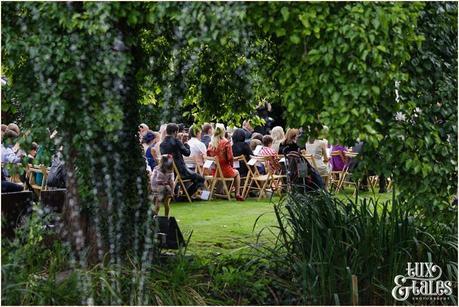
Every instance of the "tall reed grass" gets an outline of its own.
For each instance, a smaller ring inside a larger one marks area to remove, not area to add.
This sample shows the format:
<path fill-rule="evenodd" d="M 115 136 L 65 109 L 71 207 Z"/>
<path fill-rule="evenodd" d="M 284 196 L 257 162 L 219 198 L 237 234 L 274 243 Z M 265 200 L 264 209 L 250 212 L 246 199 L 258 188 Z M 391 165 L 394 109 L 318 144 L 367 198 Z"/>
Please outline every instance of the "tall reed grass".
<path fill-rule="evenodd" d="M 268 248 L 267 256 L 271 261 L 280 285 L 278 289 L 286 300 L 282 303 L 293 304 L 336 305 L 357 303 L 355 295 L 352 299 L 353 288 L 358 290 L 358 304 L 395 304 L 391 295 L 395 275 L 405 274 L 407 262 L 424 261 L 431 261 L 443 268 L 444 274 L 443 278 L 453 281 L 456 285 L 455 293 L 444 303 L 457 304 L 457 219 L 454 227 L 434 227 L 439 223 L 432 223 L 428 226 L 422 224 L 417 217 L 420 213 L 412 210 L 396 200 L 394 193 L 392 201 L 380 202 L 374 199 L 350 199 L 343 201 L 325 192 L 315 194 L 290 194 L 274 206 L 278 227 L 278 236 L 273 248 Z M 358 287 L 352 285 L 352 275 L 357 277 Z"/>

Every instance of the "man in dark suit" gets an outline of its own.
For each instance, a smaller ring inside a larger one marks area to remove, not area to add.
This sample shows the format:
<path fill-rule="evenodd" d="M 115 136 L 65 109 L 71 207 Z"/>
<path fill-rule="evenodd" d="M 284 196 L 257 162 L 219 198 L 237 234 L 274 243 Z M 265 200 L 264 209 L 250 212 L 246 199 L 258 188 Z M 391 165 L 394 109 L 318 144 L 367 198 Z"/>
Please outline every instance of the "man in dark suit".
<path fill-rule="evenodd" d="M 183 144 L 180 140 L 177 139 L 177 136 L 179 128 L 175 123 L 169 123 L 166 128 L 166 137 L 160 145 L 160 150 L 161 154 L 170 154 L 173 156 L 174 162 L 180 174 L 183 179 L 191 179 L 192 183 L 187 189 L 188 193 L 191 197 L 199 188 L 203 186 L 205 181 L 204 177 L 188 169 L 184 161 L 183 156 L 190 156 L 190 147 L 187 143 Z"/>

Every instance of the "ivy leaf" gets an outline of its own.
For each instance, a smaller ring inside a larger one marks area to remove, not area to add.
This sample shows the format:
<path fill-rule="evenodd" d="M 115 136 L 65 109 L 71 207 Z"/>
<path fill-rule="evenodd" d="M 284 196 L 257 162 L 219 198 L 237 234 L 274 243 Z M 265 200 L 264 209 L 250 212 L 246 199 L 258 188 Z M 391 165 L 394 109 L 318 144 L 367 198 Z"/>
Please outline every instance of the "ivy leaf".
<path fill-rule="evenodd" d="M 289 11 L 287 7 L 282 7 L 281 12 L 281 13 L 283 17 L 284 22 L 288 20 L 289 16 Z"/>
<path fill-rule="evenodd" d="M 299 36 L 295 34 L 294 34 L 290 36 L 290 41 L 294 44 L 299 44 L 300 42 L 301 41 Z"/>
<path fill-rule="evenodd" d="M 380 95 L 380 88 L 377 86 L 372 86 L 371 88 L 373 92 L 377 95 Z"/>

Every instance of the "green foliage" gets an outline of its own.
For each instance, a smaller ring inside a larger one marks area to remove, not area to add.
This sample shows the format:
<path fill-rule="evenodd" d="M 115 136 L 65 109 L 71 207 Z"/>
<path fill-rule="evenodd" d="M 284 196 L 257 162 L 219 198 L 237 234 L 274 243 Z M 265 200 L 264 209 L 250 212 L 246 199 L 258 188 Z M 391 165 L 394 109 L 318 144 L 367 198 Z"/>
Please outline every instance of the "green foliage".
<path fill-rule="evenodd" d="M 392 120 L 388 126 L 388 139 L 383 146 L 392 150 L 384 150 L 384 159 L 387 165 L 393 165 L 397 167 L 391 168 L 397 180 L 397 187 L 401 191 L 401 196 L 408 199 L 413 198 L 416 203 L 425 203 L 426 217 L 436 216 L 451 208 L 447 197 L 457 193 L 457 57 L 457 3 L 432 3 L 428 2 L 422 14 L 417 31 L 425 37 L 424 42 L 418 47 L 413 50 L 411 59 L 402 68 L 411 78 L 400 83 L 399 90 L 400 99 L 399 104 L 399 116 L 403 119 L 396 121 Z"/>
<path fill-rule="evenodd" d="M 166 121 L 219 121 L 239 126 L 244 118 L 255 118 L 255 107 L 264 99 L 283 105 L 290 126 L 303 127 L 308 135 L 322 125 L 329 126 L 329 142 L 351 145 L 358 139 L 366 143 L 362 169 L 393 176 L 408 198 L 418 194 L 412 201 L 423 205 L 445 201 L 456 188 L 454 177 L 457 172 L 456 118 L 457 24 L 456 19 L 457 5 L 449 3 L 282 3 L 180 3 L 90 3 L 70 5 L 64 4 L 8 4 L 3 11 L 4 21 L 3 56 L 17 101 L 21 101 L 21 114 L 28 114 L 24 122 L 32 128 L 33 134 L 44 138 L 46 128 L 63 130 L 72 127 L 75 146 L 109 137 L 118 140 L 120 123 L 147 121 L 153 128 Z M 120 84 L 124 87 L 133 86 L 137 94 L 126 100 L 114 91 Z M 124 83 L 129 63 L 135 66 L 135 85 Z M 114 53 L 112 47 L 120 42 L 131 51 Z M 400 123 L 394 114 L 401 114 L 409 120 Z M 414 184 L 405 184 L 414 177 L 422 177 Z M 123 132 L 130 135 L 136 132 L 132 129 Z M 137 105 L 122 104 L 123 99 Z M 397 103 L 396 89 L 401 97 Z M 438 120 L 444 124 L 437 129 Z M 434 163 L 445 167 L 433 167 Z"/>
<path fill-rule="evenodd" d="M 229 305 L 253 305 L 269 304 L 273 299 L 267 290 L 273 281 L 268 278 L 268 264 L 264 261 L 254 261 L 254 256 L 255 250 L 251 250 L 249 255 L 239 256 L 234 255 L 221 258 L 217 262 L 209 264 L 209 272 L 212 282 L 210 291 L 211 295 L 223 301 Z"/>
<path fill-rule="evenodd" d="M 457 189 L 457 4 L 453 3 L 237 3 L 86 3 L 7 3 L 2 5 L 2 62 L 10 82 L 6 97 L 10 113 L 23 114 L 21 124 L 31 131 L 28 142 L 37 141 L 49 149 L 63 145 L 70 179 L 68 187 L 78 192 L 71 199 L 79 205 L 93 227 L 84 230 L 101 236 L 111 258 L 110 268 L 95 269 L 96 287 L 90 291 L 100 295 L 100 303 L 143 303 L 145 297 L 136 292 L 145 275 L 138 265 L 121 267 L 117 257 L 122 254 L 140 255 L 150 226 L 144 164 L 136 133 L 143 109 L 155 125 L 168 120 L 222 121 L 239 125 L 244 118 L 253 118 L 256 106 L 264 99 L 283 104 L 290 126 L 303 127 L 309 134 L 322 125 L 328 125 L 330 142 L 351 145 L 358 139 L 365 142 L 363 169 L 391 175 L 401 192 L 401 199 L 417 205 L 419 211 L 391 207 L 373 202 L 357 205 L 324 198 L 290 203 L 287 216 L 278 210 L 280 226 L 292 227 L 283 232 L 283 246 L 288 252 L 280 260 L 289 259 L 295 266 L 281 269 L 281 279 L 295 272 L 295 290 L 287 281 L 277 288 L 280 298 L 292 293 L 304 303 L 334 303 L 335 292 L 343 303 L 349 298 L 340 294 L 349 290 L 349 272 L 357 274 L 364 285 L 363 298 L 372 304 L 374 292 L 387 297 L 387 293 L 372 286 L 387 288 L 391 277 L 385 274 L 385 269 L 399 270 L 408 256 L 423 258 L 429 251 L 441 265 L 455 267 L 442 261 L 458 254 L 449 232 L 457 225 L 454 208 L 446 212 L 446 201 Z M 17 260 L 27 268 L 16 284 L 10 270 L 3 274 L 9 284 L 6 303 L 56 303 L 48 295 L 55 284 L 42 282 L 31 268 L 40 267 L 45 258 Z M 208 302 L 199 294 L 205 287 L 199 283 L 196 290 L 187 282 L 184 267 L 162 275 L 175 281 L 174 295 L 168 299 L 167 283 L 157 283 L 151 290 L 159 291 L 146 303 L 199 304 Z M 251 291 L 246 289 L 251 277 L 239 268 L 221 266 L 215 278 L 218 285 L 225 285 L 237 303 L 257 303 L 267 297 L 260 289 L 266 284 L 262 278 Z M 434 221 L 418 224 L 407 215 L 416 213 L 421 219 L 442 213 L 441 224 Z M 41 242 L 34 236 L 29 245 L 14 247 L 28 255 Z M 24 283 L 33 289 L 25 299 L 16 286 Z M 58 129 L 58 138 L 50 143 L 48 130 Z M 48 294 L 39 298 L 32 296 L 41 289 Z M 62 302 L 74 303 L 74 297 L 63 297 Z M 4 254 L 9 264 L 16 257 Z M 80 278 L 84 280 L 90 273 L 84 271 Z M 217 292 L 217 296 L 226 300 L 226 294 Z M 407 120 L 395 118 L 397 112 Z M 149 286 L 156 280 L 149 276 Z M 119 274 L 113 278 L 111 268 Z M 330 266 L 317 265 L 317 260 Z M 410 253 L 400 253 L 403 247 Z"/>
<path fill-rule="evenodd" d="M 75 290 L 78 284 L 74 274 L 62 281 L 58 280 L 58 273 L 68 268 L 69 249 L 59 241 L 51 242 L 53 235 L 51 231 L 45 229 L 45 225 L 50 217 L 43 216 L 38 208 L 34 208 L 34 212 L 16 232 L 15 240 L 2 239 L 2 305 L 45 305 L 78 304 L 78 294 Z"/>
<path fill-rule="evenodd" d="M 443 205 L 457 189 L 457 84 L 457 5 L 453 3 L 327 3 L 272 3 L 268 4 L 253 4 L 248 7 L 247 15 L 272 41 L 278 67 L 274 73 L 278 83 L 283 105 L 288 110 L 286 116 L 291 126 L 303 126 L 308 135 L 323 124 L 330 128 L 329 142 L 352 146 L 357 139 L 366 143 L 361 165 L 362 172 L 371 171 L 393 177 L 405 198 L 429 211 L 432 206 L 441 209 Z M 396 114 L 406 117 L 406 121 L 398 120 Z"/>
<path fill-rule="evenodd" d="M 153 27 L 146 26 L 141 33 L 142 46 L 148 57 L 144 67 L 148 75 L 142 88 L 144 97 L 143 102 L 157 106 L 162 112 L 150 115 L 151 120 L 156 126 L 158 122 L 184 120 L 190 122 L 218 121 L 234 125 L 241 125 L 243 120 L 256 114 L 255 109 L 263 99 L 269 99 L 277 97 L 268 70 L 274 64 L 270 50 L 264 38 L 259 39 L 245 24 L 245 4 L 171 3 L 162 3 L 151 6 L 151 15 L 159 22 Z"/>
<path fill-rule="evenodd" d="M 102 231 L 106 246 L 115 245 L 112 255 L 132 250 L 140 254 L 147 221 L 148 200 L 145 166 L 136 134 L 139 121 L 138 104 L 139 99 L 137 77 L 143 79 L 141 68 L 143 55 L 139 48 L 138 31 L 136 27 L 129 28 L 126 24 L 135 23 L 129 16 L 143 7 L 136 3 L 121 6 L 90 2 L 83 3 L 9 3 L 2 6 L 3 35 L 2 40 L 2 56 L 10 74 L 11 88 L 17 100 L 21 102 L 22 112 L 27 115 L 22 124 L 31 131 L 30 137 L 49 149 L 62 145 L 67 169 L 69 194 L 80 209 L 77 214 L 87 215 L 98 234 Z M 124 237 L 114 237 L 115 242 L 108 243 L 108 237 L 113 235 L 114 226 L 119 234 L 122 228 Z M 52 144 L 49 139 L 49 130 L 57 129 L 58 135 Z M 89 230 L 81 226 L 70 231 Z M 89 234 L 86 239 L 95 247 Z"/>
<path fill-rule="evenodd" d="M 291 194 L 275 206 L 279 232 L 276 248 L 270 249 L 267 258 L 272 266 L 277 269 L 277 275 L 280 280 L 279 288 L 290 293 L 281 297 L 292 298 L 283 304 L 306 304 L 325 305 L 338 303 L 347 305 L 351 304 L 351 276 L 356 275 L 358 279 L 359 295 L 359 304 L 393 304 L 394 300 L 391 295 L 394 277 L 405 272 L 407 262 L 421 262 L 432 261 L 443 269 L 443 278 L 456 282 L 457 262 L 457 219 L 447 227 L 440 220 L 433 225 L 425 225 L 417 216 L 417 212 L 409 208 L 406 203 L 397 201 L 394 194 L 393 200 L 382 203 L 372 199 L 361 199 L 342 201 L 325 193 L 314 195 Z M 458 300 L 454 293 L 448 304 L 452 304 Z"/>

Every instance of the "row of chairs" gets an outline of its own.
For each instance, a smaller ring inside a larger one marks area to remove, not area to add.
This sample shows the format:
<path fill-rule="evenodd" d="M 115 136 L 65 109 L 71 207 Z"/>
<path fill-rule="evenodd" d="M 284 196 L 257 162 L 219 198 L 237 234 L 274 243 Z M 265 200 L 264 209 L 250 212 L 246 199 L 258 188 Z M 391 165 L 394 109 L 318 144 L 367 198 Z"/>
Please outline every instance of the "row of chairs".
<path fill-rule="evenodd" d="M 352 174 L 350 168 L 349 160 L 357 157 L 358 153 L 350 151 L 346 152 L 338 151 L 331 151 L 331 158 L 340 157 L 343 161 L 347 161 L 341 171 L 331 171 L 329 176 L 322 176 L 323 180 L 330 191 L 334 190 L 335 192 L 339 192 L 346 186 L 350 186 L 354 188 L 354 195 L 359 187 L 361 181 L 352 179 Z M 379 176 L 369 176 L 368 181 L 369 186 L 373 192 L 379 182 Z M 316 161 L 313 158 L 313 156 L 305 151 L 302 151 L 302 155 L 310 162 L 313 167 L 317 169 Z M 389 190 L 392 188 L 393 182 L 391 178 L 387 178 L 388 181 L 387 190 Z"/>
<path fill-rule="evenodd" d="M 336 192 L 338 192 L 346 185 L 354 187 L 354 194 L 358 187 L 360 182 L 352 180 L 352 175 L 349 168 L 349 163 L 345 163 L 344 168 L 340 171 L 331 171 L 329 175 L 321 176 L 324 181 L 325 185 L 330 191 L 333 190 Z M 349 151 L 344 153 L 341 151 L 331 151 L 331 158 L 337 157 L 341 157 L 342 161 L 348 161 L 351 159 L 356 157 L 359 153 Z M 318 169 L 316 162 L 312 155 L 303 150 L 302 154 L 315 169 Z M 327 160 L 323 162 L 328 162 Z"/>
<path fill-rule="evenodd" d="M 271 162 L 274 157 L 260 156 L 252 156 L 248 162 L 245 157 L 242 155 L 234 158 L 233 163 L 233 167 L 237 169 L 244 164 L 248 171 L 246 175 L 241 177 L 241 187 L 242 191 L 236 191 L 234 185 L 234 178 L 230 178 L 224 177 L 221 166 L 217 158 L 211 157 L 206 158 L 202 167 L 195 158 L 185 157 L 184 159 L 187 166 L 203 176 L 205 179 L 205 190 L 209 192 L 208 199 L 212 199 L 215 197 L 223 197 L 231 201 L 231 193 L 233 190 L 236 195 L 239 192 L 245 199 L 251 191 L 258 193 L 258 200 L 274 193 L 282 194 L 282 190 L 285 186 L 285 181 L 286 175 L 282 174 L 277 170 L 271 169 Z M 175 184 L 180 186 L 181 193 L 191 202 L 191 198 L 186 189 L 186 185 L 192 181 L 181 177 L 174 162 Z M 265 173 L 261 173 L 258 166 L 264 165 Z M 277 162 L 281 163 L 284 158 L 278 158 Z"/>
<path fill-rule="evenodd" d="M 28 182 L 30 187 L 39 199 L 41 191 L 47 191 L 47 180 L 48 176 L 49 168 L 43 165 L 37 165 L 27 164 L 25 171 L 25 177 L 27 182 Z M 22 182 L 19 175 L 15 174 L 16 175 L 11 176 L 11 182 L 22 184 Z M 37 182 L 36 178 L 39 173 L 42 179 L 41 182 Z M 25 190 L 28 187 L 24 186 Z"/>

